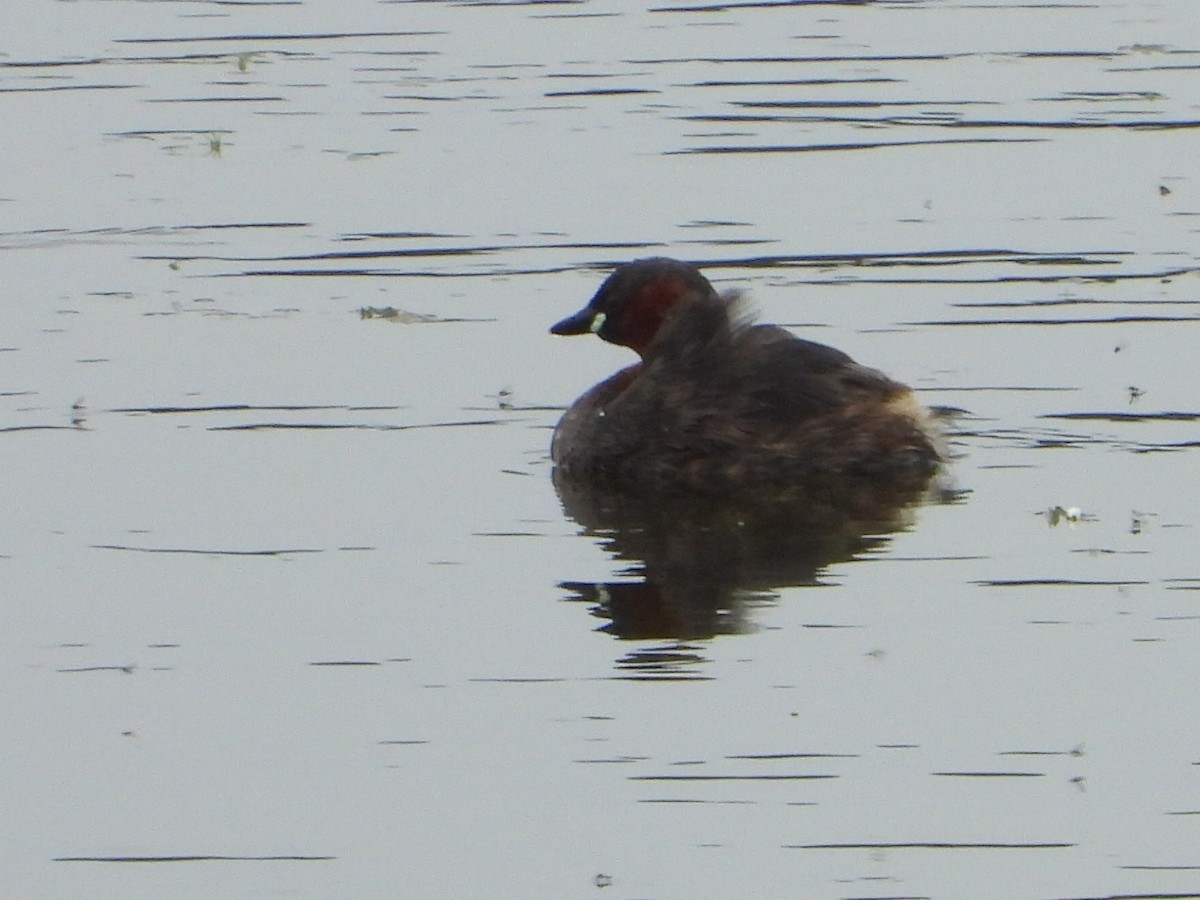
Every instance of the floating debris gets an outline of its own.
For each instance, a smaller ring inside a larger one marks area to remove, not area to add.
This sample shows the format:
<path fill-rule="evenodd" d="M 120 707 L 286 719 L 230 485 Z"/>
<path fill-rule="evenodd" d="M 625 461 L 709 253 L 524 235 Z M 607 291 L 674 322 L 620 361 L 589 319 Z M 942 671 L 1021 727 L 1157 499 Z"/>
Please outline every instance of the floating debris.
<path fill-rule="evenodd" d="M 434 322 L 438 319 L 433 316 L 405 311 L 391 306 L 381 307 L 368 306 L 359 308 L 360 319 L 369 319 L 378 318 L 401 324 L 409 324 Z"/>
<path fill-rule="evenodd" d="M 1078 522 L 1081 516 L 1081 510 L 1077 507 L 1064 508 L 1060 506 L 1053 506 L 1047 512 L 1048 520 L 1051 527 L 1055 527 L 1061 522 L 1065 522 L 1071 524 Z"/>
<path fill-rule="evenodd" d="M 1055 527 L 1060 524 L 1064 523 L 1072 526 L 1080 522 L 1089 522 L 1097 520 L 1095 516 L 1083 512 L 1078 506 L 1065 507 L 1056 505 L 1051 507 L 1044 513 L 1050 527 Z"/>
<path fill-rule="evenodd" d="M 1147 520 L 1157 515 L 1154 513 L 1149 513 L 1136 510 L 1132 510 L 1130 514 L 1130 519 L 1129 534 L 1134 535 L 1138 535 L 1142 534 L 1148 524 Z"/>
<path fill-rule="evenodd" d="M 1073 507 L 1065 508 L 1061 506 L 1052 506 L 1046 513 L 1050 527 L 1054 527 L 1063 522 L 1070 524 L 1078 522 L 1082 514 L 1078 507 Z"/>

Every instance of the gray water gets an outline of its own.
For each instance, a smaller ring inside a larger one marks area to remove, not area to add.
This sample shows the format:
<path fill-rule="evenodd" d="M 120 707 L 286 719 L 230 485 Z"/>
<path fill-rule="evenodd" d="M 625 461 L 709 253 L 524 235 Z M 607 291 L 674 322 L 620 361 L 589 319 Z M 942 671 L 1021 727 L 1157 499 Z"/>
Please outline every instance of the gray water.
<path fill-rule="evenodd" d="M 1200 571 L 1195 560 L 1197 407 L 1200 25 L 1190 1 L 1059 3 L 888 2 L 747 4 L 145 3 L 32 3 L 0 12 L 0 109 L 7 139 L 0 177 L 0 595 L 4 598 L 0 882 L 11 897 L 574 897 L 1031 898 L 1200 897 Z M 744 287 L 762 315 L 915 385 L 928 404 L 956 409 L 948 496 L 813 568 L 735 591 L 706 631 L 626 628 L 614 612 L 643 586 L 653 562 L 566 515 L 549 480 L 548 434 L 565 404 L 630 358 L 597 340 L 550 338 L 547 326 L 584 303 L 612 264 L 653 253 L 695 260 L 720 287 Z"/>

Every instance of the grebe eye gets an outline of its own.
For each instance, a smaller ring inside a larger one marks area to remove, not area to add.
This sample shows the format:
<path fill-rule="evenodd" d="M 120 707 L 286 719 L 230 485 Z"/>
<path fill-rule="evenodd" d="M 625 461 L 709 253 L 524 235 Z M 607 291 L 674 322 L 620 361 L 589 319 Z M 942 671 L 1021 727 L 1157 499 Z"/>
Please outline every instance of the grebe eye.
<path fill-rule="evenodd" d="M 606 313 L 600 312 L 593 317 L 589 327 L 589 331 L 594 334 L 598 334 L 603 327 L 606 321 Z"/>

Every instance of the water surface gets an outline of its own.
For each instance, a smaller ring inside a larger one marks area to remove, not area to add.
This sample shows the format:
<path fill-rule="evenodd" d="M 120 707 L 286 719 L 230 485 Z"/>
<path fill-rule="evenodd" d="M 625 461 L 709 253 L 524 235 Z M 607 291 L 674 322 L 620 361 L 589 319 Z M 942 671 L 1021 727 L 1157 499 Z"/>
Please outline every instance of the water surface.
<path fill-rule="evenodd" d="M 3 23 L 0 106 L 10 131 L 0 189 L 0 456 L 5 738 L 4 888 L 20 897 L 431 896 L 1098 898 L 1200 896 L 1200 727 L 1196 724 L 1200 571 L 1194 560 L 1200 408 L 1195 404 L 1200 30 L 1187 0 L 1076 3 L 460 4 L 362 1 L 350 4 L 47 3 Z M 548 337 L 547 325 L 580 306 L 614 263 L 654 253 L 693 259 L 720 287 L 744 287 L 764 315 L 916 385 L 929 404 L 954 408 L 952 503 L 930 504 L 798 568 L 742 582 L 689 631 L 638 615 L 648 553 L 567 517 L 549 479 L 549 429 L 575 395 L 629 360 L 618 347 Z"/>

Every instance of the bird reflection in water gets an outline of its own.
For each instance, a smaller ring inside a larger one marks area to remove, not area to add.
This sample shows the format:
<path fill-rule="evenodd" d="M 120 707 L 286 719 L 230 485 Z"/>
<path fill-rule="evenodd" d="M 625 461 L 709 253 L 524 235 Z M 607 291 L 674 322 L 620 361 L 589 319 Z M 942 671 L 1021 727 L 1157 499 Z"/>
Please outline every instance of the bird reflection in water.
<path fill-rule="evenodd" d="M 860 558 L 884 547 L 893 533 L 910 528 L 920 504 L 956 502 L 961 495 L 938 478 L 883 482 L 852 478 L 826 479 L 780 500 L 632 494 L 575 482 L 556 471 L 554 482 L 566 513 L 618 560 L 627 563 L 619 579 L 604 583 L 562 582 L 570 600 L 589 604 L 592 615 L 605 621 L 598 629 L 623 640 L 663 641 L 660 647 L 638 647 L 620 665 L 632 674 L 659 677 L 681 674 L 704 659 L 704 639 L 754 630 L 753 609 L 775 602 L 777 588 L 819 585 L 822 572 L 832 564 Z"/>

